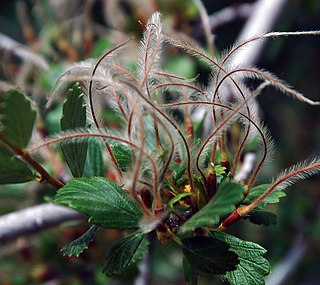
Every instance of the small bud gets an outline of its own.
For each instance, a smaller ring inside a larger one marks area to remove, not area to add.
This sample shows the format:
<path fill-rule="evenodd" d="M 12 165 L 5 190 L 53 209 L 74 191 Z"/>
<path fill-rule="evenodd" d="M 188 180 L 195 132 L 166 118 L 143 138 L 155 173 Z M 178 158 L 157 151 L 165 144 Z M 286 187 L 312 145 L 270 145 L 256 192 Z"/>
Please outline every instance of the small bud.
<path fill-rule="evenodd" d="M 221 166 L 225 167 L 226 168 L 225 172 L 227 175 L 230 171 L 230 165 L 229 161 L 225 160 L 222 160 L 221 162 Z"/>
<path fill-rule="evenodd" d="M 209 173 L 206 183 L 207 193 L 207 195 L 208 200 L 209 202 L 216 193 L 217 189 L 217 180 L 216 173 Z"/>
<path fill-rule="evenodd" d="M 172 237 L 172 233 L 168 226 L 162 223 L 160 223 L 156 228 L 156 234 L 158 239 L 162 244 L 166 244 L 170 241 Z"/>
<path fill-rule="evenodd" d="M 152 204 L 153 200 L 151 193 L 148 188 L 142 188 L 140 191 L 140 195 L 143 202 L 148 209 L 151 209 L 152 208 Z"/>

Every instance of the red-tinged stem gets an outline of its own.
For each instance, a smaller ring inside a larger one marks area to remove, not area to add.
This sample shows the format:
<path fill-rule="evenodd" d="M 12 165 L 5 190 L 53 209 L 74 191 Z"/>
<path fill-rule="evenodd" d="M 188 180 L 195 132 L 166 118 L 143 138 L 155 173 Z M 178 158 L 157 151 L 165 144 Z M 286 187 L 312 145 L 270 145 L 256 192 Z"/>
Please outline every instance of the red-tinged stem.
<path fill-rule="evenodd" d="M 267 197 L 282 183 L 289 179 L 306 171 L 308 171 L 315 168 L 320 168 L 320 163 L 316 163 L 302 168 L 294 171 L 293 172 L 288 174 L 281 178 L 277 181 L 271 186 L 261 195 L 253 202 L 250 204 L 246 206 L 239 209 L 239 213 L 243 216 L 250 212 L 251 211 L 256 207 Z"/>
<path fill-rule="evenodd" d="M 119 137 L 104 134 L 100 133 L 95 134 L 89 133 L 81 133 L 77 134 L 73 134 L 67 135 L 47 141 L 30 150 L 30 152 L 36 151 L 38 149 L 45 146 L 61 141 L 70 139 L 74 139 L 78 137 L 98 137 L 108 139 L 116 140 L 129 145 L 141 151 L 148 159 L 151 163 L 153 167 L 154 179 L 154 193 L 157 193 L 158 189 L 158 180 L 157 167 L 155 162 L 149 154 L 143 149 L 139 146 L 133 143 L 132 142 Z M 152 214 L 150 210 L 146 207 L 142 201 L 138 196 L 133 194 L 132 196 L 133 198 L 144 212 L 146 215 L 151 216 Z"/>
<path fill-rule="evenodd" d="M 38 161 L 31 156 L 29 152 L 23 149 L 19 148 L 18 148 L 10 143 L 7 139 L 0 134 L 0 140 L 9 150 L 17 155 L 33 168 L 35 170 L 40 174 L 40 182 L 42 183 L 46 183 L 52 185 L 54 188 L 59 189 L 63 187 L 64 185 L 62 182 L 52 176 L 42 167 Z"/>
<path fill-rule="evenodd" d="M 242 216 L 240 212 L 237 211 L 240 209 L 238 209 L 235 211 L 226 218 L 221 224 L 218 228 L 218 230 L 224 230 L 230 226 L 231 225 L 243 218 L 243 214 Z"/>
<path fill-rule="evenodd" d="M 93 97 L 92 94 L 93 82 L 94 76 L 99 66 L 104 59 L 113 52 L 128 43 L 131 39 L 115 47 L 107 52 L 102 56 L 100 58 L 97 62 L 92 72 L 89 84 L 89 91 L 88 93 L 90 108 L 93 120 L 98 130 L 100 131 L 100 127 L 94 111 Z M 118 174 L 121 178 L 123 176 L 122 171 L 117 161 L 109 144 L 105 142 L 105 145 L 107 149 L 113 163 L 114 164 Z"/>
<path fill-rule="evenodd" d="M 169 117 L 163 112 L 159 109 L 159 107 L 150 100 L 144 96 L 143 95 L 139 89 L 135 86 L 128 82 L 122 81 L 125 84 L 134 90 L 135 90 L 138 95 L 145 101 L 167 121 L 178 133 L 182 140 L 184 144 L 186 149 L 187 161 L 187 174 L 189 182 L 191 186 L 192 192 L 194 189 L 194 184 L 191 172 L 191 156 L 188 144 L 186 139 L 181 131 L 177 125 L 172 121 L 170 117 Z"/>
<path fill-rule="evenodd" d="M 183 102 L 166 104 L 165 103 L 164 107 L 176 107 L 182 105 L 196 105 L 194 104 L 201 105 L 207 105 L 218 106 L 227 109 L 231 111 L 236 112 L 236 110 L 229 106 L 218 103 L 216 103 L 209 101 L 200 101 L 198 102 L 191 101 L 187 102 Z M 259 133 L 261 135 L 264 146 L 264 154 L 259 165 L 261 165 L 265 159 L 267 154 L 267 141 L 262 131 L 258 125 L 249 117 L 245 114 L 241 112 L 238 112 L 239 115 L 244 117 L 245 118 L 251 123 L 252 123 Z M 198 164 L 197 163 L 197 168 L 199 172 L 205 181 L 205 176 L 200 168 Z M 217 144 L 217 141 L 213 142 Z M 256 169 L 255 174 L 257 171 Z"/>
<path fill-rule="evenodd" d="M 294 171 L 290 173 L 279 179 L 271 186 L 261 195 L 253 202 L 251 204 L 239 208 L 226 218 L 219 227 L 218 229 L 223 230 L 241 219 L 245 216 L 256 207 L 267 197 L 282 183 L 291 178 L 302 173 L 303 172 L 308 171 L 315 168 L 320 168 L 320 163 L 317 163 L 310 165 Z"/>

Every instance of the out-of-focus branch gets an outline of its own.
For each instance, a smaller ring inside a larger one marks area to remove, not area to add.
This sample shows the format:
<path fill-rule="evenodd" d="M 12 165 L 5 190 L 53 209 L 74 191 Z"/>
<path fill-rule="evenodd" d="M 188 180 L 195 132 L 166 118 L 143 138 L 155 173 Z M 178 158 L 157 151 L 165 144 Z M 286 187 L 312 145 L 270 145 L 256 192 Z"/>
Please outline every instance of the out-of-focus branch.
<path fill-rule="evenodd" d="M 237 41 L 239 41 L 253 37 L 257 35 L 263 34 L 271 31 L 274 27 L 285 6 L 289 1 L 287 0 L 260 0 L 255 3 L 251 16 L 248 19 L 239 36 Z M 242 49 L 233 60 L 233 63 L 236 65 L 244 64 L 249 65 L 255 64 L 258 60 L 261 55 L 263 49 L 266 41 L 256 41 Z"/>
<path fill-rule="evenodd" d="M 203 28 L 207 39 L 207 43 L 210 51 L 213 53 L 215 48 L 214 45 L 214 38 L 213 34 L 211 30 L 210 23 L 210 19 L 204 6 L 201 0 L 193 0 L 193 1 L 198 8 L 200 15 L 202 23 Z"/>
<path fill-rule="evenodd" d="M 229 6 L 214 13 L 209 16 L 209 19 L 211 30 L 214 30 L 221 26 L 225 25 L 238 19 L 245 19 L 249 17 L 252 13 L 254 4 L 248 3 L 244 3 L 244 4 Z"/>
<path fill-rule="evenodd" d="M 8 214 L 0 217 L 0 243 L 4 243 L 25 235 L 39 232 L 39 231 L 53 227 L 61 224 L 68 221 L 85 221 L 85 216 L 73 210 L 68 208 L 47 203 L 48 204 L 43 204 L 32 207 Z"/>
<path fill-rule="evenodd" d="M 263 34 L 272 31 L 272 30 L 286 5 L 288 2 L 288 0 L 260 0 L 255 3 L 251 14 L 238 37 L 237 41 L 240 42 L 241 40 L 250 38 L 260 34 Z M 255 65 L 262 53 L 266 41 L 256 41 L 248 45 L 247 45 L 232 59 L 235 66 L 242 65 Z M 247 153 L 244 158 L 244 162 L 237 175 L 240 180 L 245 180 L 253 169 L 255 161 L 253 153 Z M 257 115 L 259 110 L 257 105 L 255 105 Z"/>
<path fill-rule="evenodd" d="M 284 284 L 285 280 L 289 277 L 305 254 L 307 250 L 308 246 L 308 241 L 304 238 L 303 237 L 299 237 L 298 239 L 293 245 L 288 253 L 278 265 L 272 270 L 272 274 L 267 277 L 265 285 L 279 285 Z"/>
<path fill-rule="evenodd" d="M 9 52 L 15 55 L 22 60 L 31 64 L 40 69 L 48 70 L 48 63 L 40 56 L 32 51 L 28 48 L 5 35 L 1 33 L 0 34 L 0 50 L 2 50 L 5 52 Z"/>

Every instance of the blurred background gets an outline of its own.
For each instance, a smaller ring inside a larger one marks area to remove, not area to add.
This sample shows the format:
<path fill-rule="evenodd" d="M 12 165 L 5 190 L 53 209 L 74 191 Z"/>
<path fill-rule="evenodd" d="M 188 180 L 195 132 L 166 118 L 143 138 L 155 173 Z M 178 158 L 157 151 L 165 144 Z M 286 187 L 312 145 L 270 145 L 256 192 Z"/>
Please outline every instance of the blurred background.
<path fill-rule="evenodd" d="M 56 80 L 67 65 L 89 58 L 98 58 L 109 48 L 133 37 L 137 47 L 145 24 L 152 12 L 159 11 L 163 14 L 165 32 L 181 39 L 194 41 L 206 48 L 206 39 L 201 20 L 198 6 L 192 1 L 184 0 L 44 0 L 30 1 L 1 1 L 0 18 L 0 94 L 10 86 L 18 86 L 26 91 L 40 106 L 44 106 Z M 105 248 L 120 234 L 115 231 L 101 231 L 89 249 L 78 258 L 63 257 L 59 250 L 66 244 L 81 235 L 87 227 L 72 224 L 24 237 L 0 247 L 0 284 L 6 285 L 41 284 L 100 284 L 130 284 L 139 270 L 134 266 L 122 280 L 107 280 L 102 273 Z M 278 224 L 267 227 L 241 222 L 232 231 L 239 237 L 257 242 L 269 250 L 267 254 L 275 274 L 279 265 L 290 265 L 292 270 L 283 283 L 275 283 L 270 279 L 267 284 L 317 285 L 320 279 L 320 178 L 316 177 L 288 189 L 286 197 L 272 209 L 278 216 Z M 307 158 L 320 154 L 320 112 L 318 107 L 307 106 L 272 89 L 268 89 L 258 100 L 263 118 L 275 141 L 276 149 L 275 156 L 259 180 L 266 183 L 280 170 Z M 269 40 L 255 65 L 279 76 L 307 97 L 316 101 L 320 101 L 320 38 L 315 36 L 305 37 L 286 37 Z M 215 1 L 202 1 L 209 15 L 214 41 L 214 52 L 218 54 L 232 45 L 239 35 L 256 2 L 235 0 Z M 320 29 L 320 0 L 291 0 L 286 3 L 273 27 L 272 31 L 299 31 Z M 50 191 L 31 184 L 0 186 L 0 215 L 43 202 Z M 164 248 L 160 246 L 155 249 L 153 266 L 153 284 L 183 284 L 181 262 L 173 244 Z M 204 84 L 208 79 L 208 69 L 197 61 L 172 49 L 168 49 L 163 64 L 172 72 L 191 78 L 197 76 Z M 53 110 L 42 114 L 49 128 L 44 131 L 49 133 L 57 131 L 58 113 Z M 123 54 L 125 60 L 134 67 L 137 49 Z M 220 284 L 219 279 L 213 281 L 202 275 L 200 284 Z M 292 261 L 296 261 L 296 266 L 292 266 Z"/>

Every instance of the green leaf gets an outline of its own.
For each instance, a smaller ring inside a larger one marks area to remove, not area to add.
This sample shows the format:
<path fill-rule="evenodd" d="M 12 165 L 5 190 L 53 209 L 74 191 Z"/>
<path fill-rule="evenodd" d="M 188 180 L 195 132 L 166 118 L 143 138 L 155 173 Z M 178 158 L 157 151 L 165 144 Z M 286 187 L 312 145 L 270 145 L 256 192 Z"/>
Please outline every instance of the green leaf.
<path fill-rule="evenodd" d="M 193 231 L 197 228 L 201 227 L 210 226 L 216 226 L 220 221 L 221 217 L 225 216 L 235 210 L 235 205 L 239 203 L 242 199 L 243 195 L 243 186 L 237 183 L 226 181 L 219 185 L 217 193 L 209 203 L 193 216 L 180 228 L 181 232 Z"/>
<path fill-rule="evenodd" d="M 193 267 L 191 265 L 184 256 L 183 260 L 183 264 L 184 278 L 186 282 L 190 285 L 197 285 L 198 283 L 198 281 L 199 271 L 197 270 Z"/>
<path fill-rule="evenodd" d="M 262 184 L 252 188 L 249 193 L 244 202 L 245 204 L 247 203 L 248 204 L 254 201 L 268 189 L 271 185 L 272 184 Z M 259 207 L 261 208 L 265 207 L 266 204 L 269 204 L 278 203 L 280 199 L 281 198 L 286 196 L 285 192 L 280 188 L 276 188 L 268 197 L 266 197 L 262 203 L 260 203 Z"/>
<path fill-rule="evenodd" d="M 83 174 L 84 177 L 105 176 L 105 168 L 101 146 L 100 144 L 93 140 L 89 142 L 89 143 L 87 155 L 86 162 Z"/>
<path fill-rule="evenodd" d="M 196 68 L 194 60 L 189 57 L 181 56 L 176 56 L 169 59 L 171 60 L 167 62 L 167 66 L 166 67 L 169 71 L 170 72 L 176 75 L 179 75 L 185 78 L 191 78 L 195 76 L 196 76 Z"/>
<path fill-rule="evenodd" d="M 267 252 L 264 248 L 259 245 L 252 242 L 244 241 L 240 239 L 222 232 L 214 232 L 213 236 L 229 244 L 231 250 L 237 254 L 240 262 L 238 265 L 236 270 L 227 273 L 222 277 L 224 281 L 228 281 L 232 285 L 261 285 L 265 284 L 264 277 L 270 273 L 270 265 L 267 259 L 262 256 Z"/>
<path fill-rule="evenodd" d="M 89 222 L 100 226 L 104 228 L 123 229 L 137 228 L 142 215 L 140 209 L 120 186 L 113 182 L 103 177 L 95 177 L 93 178 L 79 178 L 68 181 L 66 185 L 60 189 L 56 195 L 54 202 L 57 204 L 66 206 L 75 209 L 89 217 Z"/>
<path fill-rule="evenodd" d="M 27 164 L 20 160 L 14 155 L 3 147 L 0 147 L 0 184 L 17 183 L 21 183 L 33 180 L 35 179 L 35 177 L 33 173 L 29 167 L 28 168 Z"/>
<path fill-rule="evenodd" d="M 224 274 L 229 271 L 235 270 L 237 265 L 239 262 L 237 255 L 233 252 L 229 250 L 229 246 L 227 243 L 216 238 L 204 236 L 195 236 L 180 240 L 182 243 L 182 249 L 184 256 L 193 268 L 197 270 L 205 273 L 214 274 Z"/>
<path fill-rule="evenodd" d="M 172 167 L 173 173 L 173 175 L 172 173 L 175 183 L 181 178 L 184 173 L 186 173 L 186 167 L 183 165 L 179 165 L 177 164 Z"/>
<path fill-rule="evenodd" d="M 125 270 L 134 256 L 137 250 L 145 235 L 145 232 L 138 232 L 125 237 L 120 240 L 113 245 L 112 245 L 107 254 L 105 263 L 103 271 L 106 276 L 111 277 L 120 276 Z"/>
<path fill-rule="evenodd" d="M 131 151 L 126 147 L 120 144 L 114 144 L 116 145 L 112 145 L 111 148 L 118 163 L 120 168 L 125 173 L 130 166 L 132 161 Z"/>
<path fill-rule="evenodd" d="M 97 39 L 91 52 L 90 57 L 95 58 L 101 57 L 105 52 L 105 51 L 111 47 L 110 39 L 106 37 L 102 37 L 98 39 Z"/>
<path fill-rule="evenodd" d="M 63 115 L 61 119 L 61 127 L 62 131 L 72 130 L 78 128 L 84 128 L 86 125 L 86 110 L 84 106 L 83 94 L 80 87 L 79 83 L 75 83 L 67 92 L 67 98 L 63 105 Z M 81 177 L 82 175 L 86 159 L 87 150 L 88 144 L 87 142 L 63 142 L 61 146 L 63 153 L 65 159 L 71 172 L 74 177 Z"/>
<path fill-rule="evenodd" d="M 94 225 L 90 227 L 90 229 L 77 239 L 68 244 L 64 246 L 61 250 L 63 253 L 63 255 L 67 255 L 70 256 L 74 255 L 77 257 L 86 249 L 87 249 L 89 244 L 93 239 L 95 234 L 98 229 L 98 227 Z"/>
<path fill-rule="evenodd" d="M 253 210 L 246 216 L 251 222 L 255 224 L 269 226 L 277 223 L 277 216 L 271 212 L 270 211 L 260 210 Z"/>
<path fill-rule="evenodd" d="M 0 106 L 1 122 L 1 132 L 4 137 L 13 145 L 19 148 L 25 148 L 27 145 L 31 136 L 36 116 L 36 112 L 32 109 L 30 100 L 22 93 L 15 89 L 7 91 L 4 95 L 4 100 Z"/>
<path fill-rule="evenodd" d="M 173 210 L 174 204 L 178 202 L 182 199 L 184 198 L 192 195 L 192 193 L 184 192 L 178 194 L 169 201 L 167 205 L 166 210 L 169 212 Z"/>
<path fill-rule="evenodd" d="M 144 238 L 140 244 L 130 262 L 130 264 L 137 263 L 141 261 L 144 257 L 147 252 L 148 252 L 149 248 L 149 240 L 148 242 L 147 238 Z"/>

